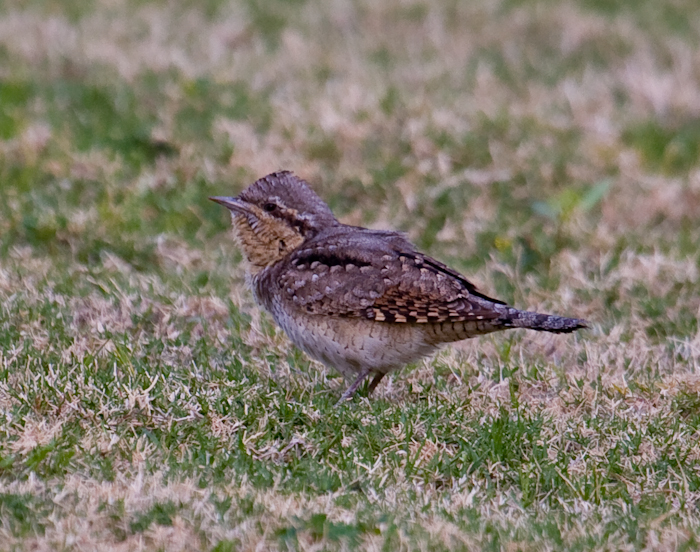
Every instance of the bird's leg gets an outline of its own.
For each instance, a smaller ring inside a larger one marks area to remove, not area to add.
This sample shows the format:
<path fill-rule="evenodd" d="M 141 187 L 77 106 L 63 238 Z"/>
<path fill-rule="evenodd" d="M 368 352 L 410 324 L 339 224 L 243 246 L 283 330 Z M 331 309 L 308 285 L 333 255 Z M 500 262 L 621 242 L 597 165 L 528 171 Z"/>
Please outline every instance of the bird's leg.
<path fill-rule="evenodd" d="M 370 373 L 370 368 L 364 368 L 357 378 L 349 388 L 343 393 L 336 406 L 350 399 L 355 393 L 364 380 Z"/>
<path fill-rule="evenodd" d="M 377 373 L 371 382 L 368 389 L 368 396 L 371 394 L 386 374 L 384 373 Z"/>

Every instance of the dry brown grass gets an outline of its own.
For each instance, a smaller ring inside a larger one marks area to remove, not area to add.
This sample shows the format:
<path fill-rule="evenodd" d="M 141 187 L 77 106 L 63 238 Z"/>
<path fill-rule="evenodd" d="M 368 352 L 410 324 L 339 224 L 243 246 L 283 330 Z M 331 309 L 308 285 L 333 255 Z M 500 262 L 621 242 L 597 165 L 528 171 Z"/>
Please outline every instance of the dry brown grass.
<path fill-rule="evenodd" d="M 333 549 L 680 550 L 698 547 L 700 484 L 700 326 L 700 53 L 700 22 L 693 2 L 613 2 L 408 2 L 320 3 L 267 1 L 258 3 L 94 2 L 91 6 L 6 3 L 0 15 L 0 550 L 320 550 Z M 318 365 L 307 361 L 251 302 L 222 214 L 206 204 L 206 195 L 235 193 L 253 179 L 282 167 L 308 178 L 347 223 L 405 230 L 420 246 L 469 274 L 485 290 L 522 306 L 590 318 L 592 330 L 570 337 L 518 333 L 461 343 L 382 384 L 371 402 L 364 399 L 338 411 L 331 407 L 341 382 Z"/>

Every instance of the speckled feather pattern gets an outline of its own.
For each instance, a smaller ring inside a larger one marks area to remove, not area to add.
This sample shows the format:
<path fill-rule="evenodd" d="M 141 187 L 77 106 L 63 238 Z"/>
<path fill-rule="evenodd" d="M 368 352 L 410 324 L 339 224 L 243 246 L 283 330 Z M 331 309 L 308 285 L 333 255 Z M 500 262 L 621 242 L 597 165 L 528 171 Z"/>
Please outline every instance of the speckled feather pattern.
<path fill-rule="evenodd" d="M 304 181 L 287 172 L 270 174 L 248 188 L 237 198 L 228 198 L 237 205 L 231 208 L 239 241 L 247 257 L 255 266 L 248 277 L 256 299 L 273 317 L 294 343 L 312 357 L 352 378 L 368 369 L 375 374 L 388 373 L 433 352 L 442 344 L 510 328 L 525 328 L 561 333 L 571 332 L 587 325 L 583 320 L 518 310 L 481 293 L 465 277 L 436 260 L 419 252 L 401 233 L 366 229 L 340 224 L 327 206 Z M 284 250 L 290 242 L 295 246 L 288 251 Z M 276 238 L 282 245 L 273 247 Z"/>
<path fill-rule="evenodd" d="M 403 236 L 396 233 L 378 232 L 345 226 L 338 226 L 326 230 L 294 251 L 286 262 L 269 268 L 269 285 L 275 286 L 288 309 L 300 310 L 311 315 L 339 317 L 357 317 L 390 324 L 413 323 L 439 323 L 447 321 L 498 319 L 499 313 L 492 308 L 496 301 L 472 295 L 468 288 L 436 262 L 417 252 Z"/>

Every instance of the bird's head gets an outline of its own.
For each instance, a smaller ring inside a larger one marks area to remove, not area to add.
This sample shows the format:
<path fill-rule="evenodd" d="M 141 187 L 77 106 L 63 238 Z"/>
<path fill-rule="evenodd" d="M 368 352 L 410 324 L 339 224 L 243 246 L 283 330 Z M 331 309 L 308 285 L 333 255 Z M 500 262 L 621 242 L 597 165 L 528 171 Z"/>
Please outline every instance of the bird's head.
<path fill-rule="evenodd" d="M 288 171 L 281 171 L 263 177 L 247 188 L 238 197 L 211 197 L 210 199 L 227 207 L 231 213 L 235 234 L 243 252 L 251 266 L 251 271 L 255 273 L 277 262 L 298 247 L 308 238 L 316 234 L 323 228 L 339 224 L 330 209 L 310 187 L 306 182 Z"/>

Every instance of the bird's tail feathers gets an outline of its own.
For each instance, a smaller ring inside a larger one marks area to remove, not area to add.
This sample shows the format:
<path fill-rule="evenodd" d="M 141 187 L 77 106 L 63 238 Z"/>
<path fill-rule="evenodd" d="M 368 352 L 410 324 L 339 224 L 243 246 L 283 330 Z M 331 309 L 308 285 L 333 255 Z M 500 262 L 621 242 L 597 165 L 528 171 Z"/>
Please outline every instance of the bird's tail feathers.
<path fill-rule="evenodd" d="M 572 318 L 526 311 L 522 311 L 515 309 L 509 309 L 508 314 L 504 321 L 508 327 L 517 328 L 522 328 L 555 333 L 569 333 L 589 326 L 587 321 L 583 319 Z"/>

